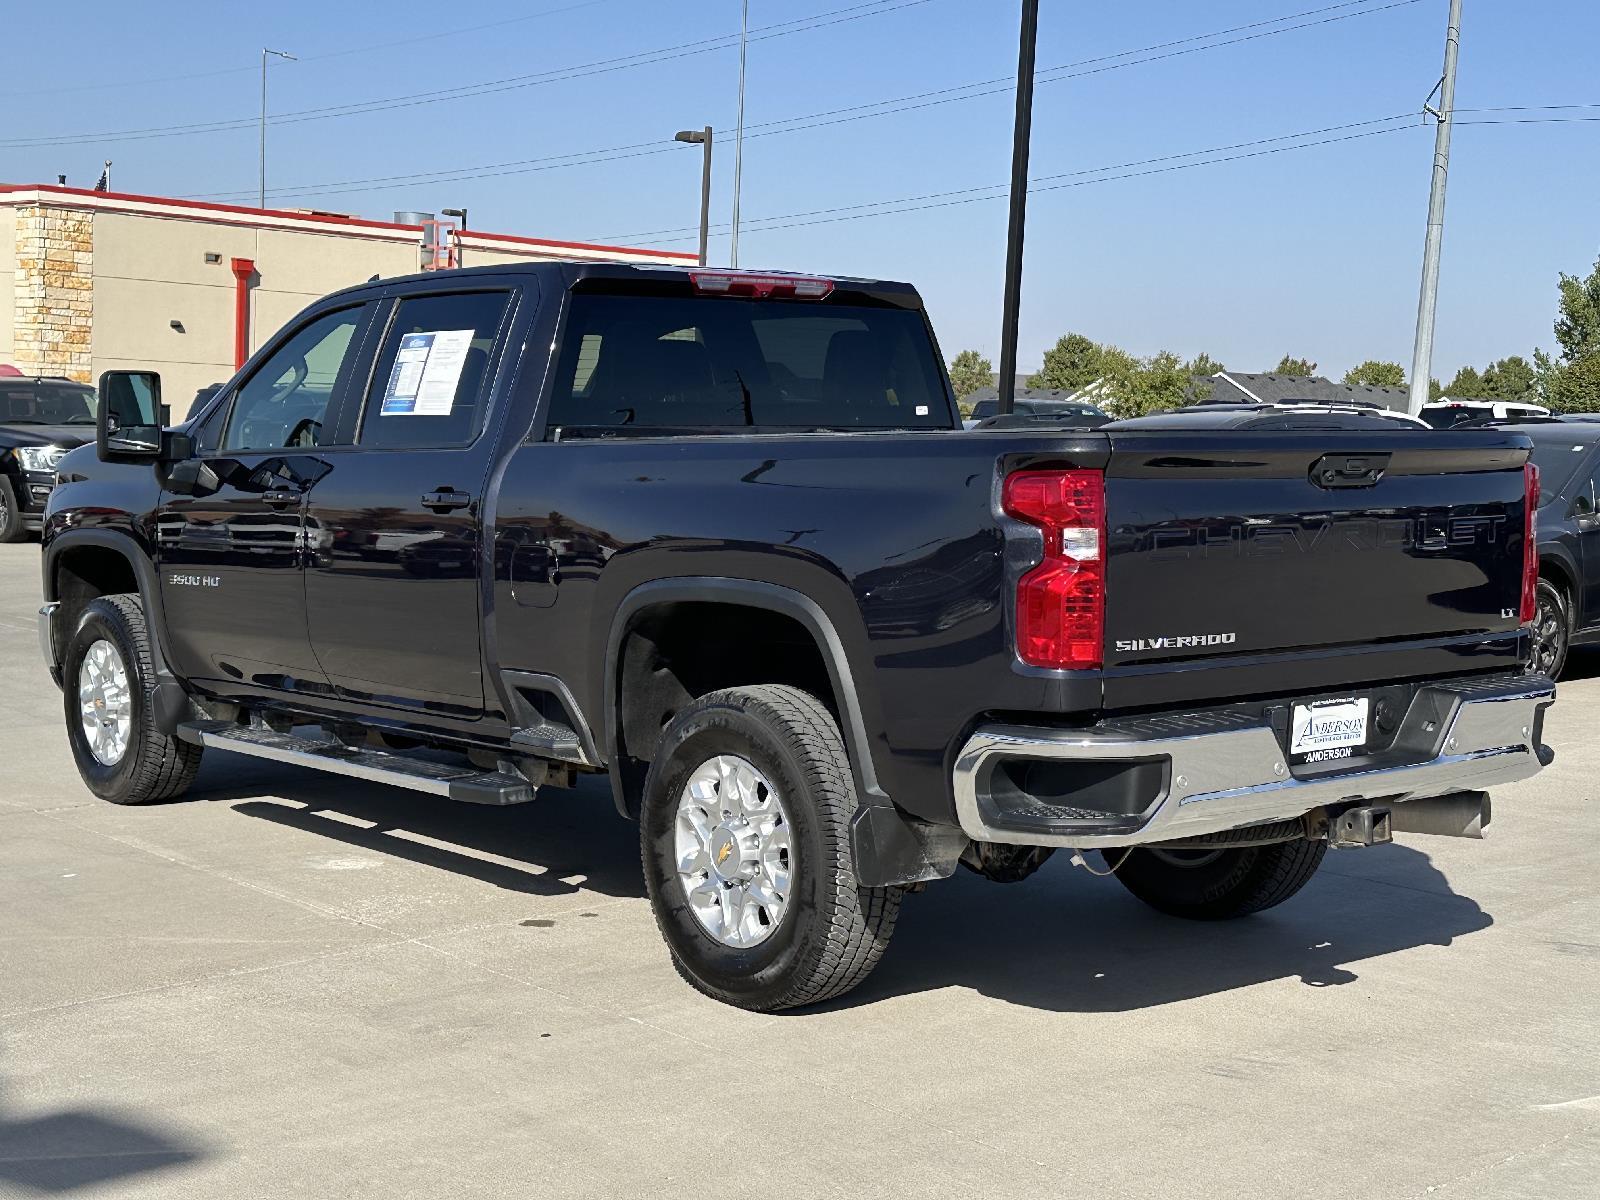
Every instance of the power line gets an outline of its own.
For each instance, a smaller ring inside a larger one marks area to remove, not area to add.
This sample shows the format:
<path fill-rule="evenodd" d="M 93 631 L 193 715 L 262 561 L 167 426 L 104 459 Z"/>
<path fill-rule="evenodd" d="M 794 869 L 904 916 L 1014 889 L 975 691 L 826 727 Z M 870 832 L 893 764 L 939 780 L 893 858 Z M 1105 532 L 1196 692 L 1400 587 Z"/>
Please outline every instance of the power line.
<path fill-rule="evenodd" d="M 1332 145 L 1420 128 L 1416 123 L 1365 130 L 1306 142 L 1204 159 L 1198 162 L 1185 162 L 1139 170 L 1046 184 L 1030 183 L 1029 194 L 1044 193 L 1231 163 L 1294 151 Z M 752 219 L 748 224 L 754 232 L 766 232 L 940 209 L 1005 198 L 1004 183 L 985 188 L 962 190 L 994 192 L 990 195 L 948 194 L 957 197 L 929 203 L 909 203 L 912 198 L 875 202 L 882 207 L 875 211 L 853 212 L 807 220 L 785 221 L 778 217 Z M 657 239 L 631 242 L 638 246 L 662 245 L 680 239 Z M 1211 153 L 1205 150 L 1169 157 L 1186 158 Z M 1116 168 L 1106 167 L 1098 171 L 1110 171 Z M 852 208 L 866 208 L 874 206 L 860 205 Z M 1414 121 L 1412 113 L 1404 116 Z"/>
<path fill-rule="evenodd" d="M 1345 0 L 1341 3 L 1221 30 L 1063 64 L 1046 69 L 1040 74 L 1056 76 L 1041 82 L 1054 82 L 1157 62 L 1175 55 L 1160 52 L 1183 46 L 1193 47 L 1180 53 L 1195 53 L 1416 4 L 1422 0 L 1395 0 L 1378 8 L 1366 7 L 1337 16 L 1221 42 L 1213 39 L 1371 4 L 1374 0 Z M 278 196 L 332 195 L 369 190 L 368 184 L 389 184 L 459 182 L 575 166 L 592 165 L 674 151 L 675 147 L 652 141 L 552 156 L 430 172 L 308 184 L 272 190 Z M 745 126 L 747 138 L 817 129 L 1008 92 L 1015 83 L 1012 75 Z M 201 194 L 198 198 L 249 196 L 247 189 Z"/>
<path fill-rule="evenodd" d="M 581 0 L 564 6 L 477 25 L 453 27 L 438 32 L 385 42 L 368 44 L 301 57 L 302 62 L 324 61 L 480 32 L 616 2 L 619 0 Z M 257 72 L 257 66 L 250 65 L 137 80 L 119 80 L 111 82 L 0 92 L 0 97 L 51 95 L 92 91 L 118 90 Z"/>
<path fill-rule="evenodd" d="M 1416 114 L 1401 113 L 1388 116 L 1185 152 L 1029 178 L 1029 187 L 1061 180 L 1149 166 L 1289 141 L 1404 121 L 1416 122 Z M 1009 187 L 1007 182 L 852 205 L 774 215 L 757 221 L 774 221 L 850 212 L 893 204 L 910 203 L 990 192 Z M 609 235 L 591 240 L 612 243 L 696 231 L 699 225 Z M 714 225 L 713 229 L 726 229 L 725 222 Z"/>
<path fill-rule="evenodd" d="M 288 112 L 272 117 L 270 125 L 289 125 L 477 97 L 646 66 L 712 52 L 737 44 L 737 34 L 720 36 L 534 73 L 390 97 Z M 9 148 L 33 148 L 152 139 L 234 131 L 254 124 L 258 118 L 236 118 L 219 121 L 104 132 L 0 140 L 0 145 Z M 934 0 L 875 0 L 752 29 L 749 41 L 763 41 L 925 5 Z"/>

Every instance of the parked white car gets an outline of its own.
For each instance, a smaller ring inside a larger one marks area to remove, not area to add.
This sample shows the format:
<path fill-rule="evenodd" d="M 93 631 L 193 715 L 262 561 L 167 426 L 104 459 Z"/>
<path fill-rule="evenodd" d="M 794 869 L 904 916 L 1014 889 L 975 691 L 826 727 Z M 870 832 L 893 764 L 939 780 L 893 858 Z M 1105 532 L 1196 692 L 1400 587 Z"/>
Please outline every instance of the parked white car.
<path fill-rule="evenodd" d="M 1425 404 L 1421 411 L 1422 419 L 1433 428 L 1449 428 L 1472 421 L 1488 419 L 1514 420 L 1532 417 L 1545 417 L 1551 415 L 1549 408 L 1525 402 L 1508 402 L 1444 397 L 1437 401 Z"/>

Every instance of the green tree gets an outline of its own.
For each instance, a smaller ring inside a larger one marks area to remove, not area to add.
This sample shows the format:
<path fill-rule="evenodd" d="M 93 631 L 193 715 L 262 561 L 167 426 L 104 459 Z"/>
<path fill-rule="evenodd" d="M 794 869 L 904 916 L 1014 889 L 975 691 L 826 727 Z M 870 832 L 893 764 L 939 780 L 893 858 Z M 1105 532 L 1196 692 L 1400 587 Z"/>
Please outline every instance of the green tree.
<path fill-rule="evenodd" d="M 1368 360 L 1346 372 L 1342 381 L 1345 385 L 1362 385 L 1380 387 L 1404 387 L 1406 383 L 1404 367 L 1397 363 L 1372 360 Z"/>
<path fill-rule="evenodd" d="M 1286 354 L 1271 373 L 1296 377 L 1308 377 L 1316 374 L 1317 364 L 1305 359 L 1294 358 Z"/>
<path fill-rule="evenodd" d="M 1187 364 L 1171 351 L 1163 351 L 1148 359 L 1141 360 L 1111 348 L 1114 352 L 1109 359 L 1106 375 L 1109 405 L 1119 417 L 1131 417 L 1179 407 L 1190 402 L 1189 391 L 1193 376 Z"/>
<path fill-rule="evenodd" d="M 1558 412 L 1600 412 L 1600 260 L 1593 269 L 1585 278 L 1561 274 L 1558 281 L 1559 311 L 1554 330 L 1561 349 L 1559 361 L 1541 349 L 1534 352 L 1534 395 Z"/>
<path fill-rule="evenodd" d="M 1484 398 L 1484 381 L 1479 372 L 1471 366 L 1463 366 L 1444 388 L 1443 395 L 1455 398 L 1464 398 L 1469 399 Z"/>
<path fill-rule="evenodd" d="M 1582 355 L 1570 363 L 1561 364 L 1549 375 L 1545 400 L 1552 409 L 1559 412 L 1600 412 L 1600 350 Z"/>
<path fill-rule="evenodd" d="M 1429 385 L 1429 401 L 1438 401 L 1444 394 L 1443 386 L 1437 378 L 1431 378 Z"/>
<path fill-rule="evenodd" d="M 993 367 L 991 362 L 974 350 L 964 350 L 956 355 L 949 368 L 951 383 L 959 400 L 964 400 L 975 391 L 991 385 L 993 381 Z"/>
<path fill-rule="evenodd" d="M 1534 366 L 1520 356 L 1515 355 L 1494 362 L 1482 372 L 1483 398 L 1505 401 L 1525 401 L 1533 399 L 1538 381 L 1538 374 Z"/>
<path fill-rule="evenodd" d="M 1184 366 L 1184 370 L 1194 377 L 1208 377 L 1226 371 L 1226 367 L 1220 362 L 1212 358 L 1209 354 L 1202 352 L 1190 360 Z"/>
<path fill-rule="evenodd" d="M 1559 280 L 1560 313 L 1555 324 L 1555 334 L 1561 347 L 1563 362 L 1571 364 L 1590 354 L 1600 353 L 1600 260 L 1586 278 L 1561 274 Z"/>
<path fill-rule="evenodd" d="M 1053 348 L 1045 353 L 1041 370 L 1026 381 L 1030 388 L 1058 389 L 1075 391 L 1106 375 L 1108 349 L 1114 349 L 1096 343 L 1082 334 L 1069 333 L 1062 336 Z"/>

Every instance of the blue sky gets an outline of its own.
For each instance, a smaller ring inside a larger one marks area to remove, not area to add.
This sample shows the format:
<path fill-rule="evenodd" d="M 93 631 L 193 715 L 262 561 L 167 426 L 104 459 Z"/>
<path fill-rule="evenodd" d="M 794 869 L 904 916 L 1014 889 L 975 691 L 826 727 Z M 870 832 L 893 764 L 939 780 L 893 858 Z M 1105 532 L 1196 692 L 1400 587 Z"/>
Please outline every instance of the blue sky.
<path fill-rule="evenodd" d="M 730 40 L 650 63 L 537 82 L 519 78 L 737 34 L 739 0 L 493 0 L 450 8 L 399 0 L 376 6 L 284 0 L 220 21 L 218 4 L 170 0 L 153 21 L 143 6 L 92 0 L 74 8 L 71 57 L 41 5 L 9 17 L 0 180 L 92 183 L 109 157 L 116 190 L 254 201 L 260 46 L 292 50 L 302 61 L 272 64 L 270 109 L 277 115 L 513 79 L 494 93 L 277 125 L 270 133 L 269 201 L 384 217 L 396 210 L 468 206 L 475 227 L 580 241 L 686 228 L 697 220 L 698 149 L 669 144 L 674 130 L 707 123 L 733 129 L 738 55 Z M 1410 363 L 1433 133 L 1418 125 L 1332 144 L 1132 178 L 1070 174 L 1416 112 L 1440 71 L 1447 0 L 1373 0 L 1154 52 L 1177 57 L 1109 56 L 1328 7 L 1334 0 L 1169 0 L 1100 5 L 1043 0 L 1032 175 L 1074 185 L 1031 197 L 1020 361 L 1027 367 L 1067 328 L 1138 352 L 1206 350 L 1237 370 L 1265 370 L 1290 351 L 1334 375 L 1368 356 Z M 947 356 L 971 346 L 997 360 L 1006 210 L 1002 186 L 917 211 L 844 220 L 780 217 L 1005 184 L 1009 171 L 1012 96 L 1000 84 L 985 94 L 745 141 L 743 264 L 905 278 L 923 288 Z M 1551 343 L 1557 271 L 1587 271 L 1600 245 L 1600 120 L 1458 126 L 1449 202 L 1435 375 Z M 1017 4 L 1001 0 L 750 0 L 753 28 L 779 27 L 750 46 L 747 121 L 756 125 L 1008 77 L 1015 71 Z M 1466 0 L 1458 108 L 1600 104 L 1591 56 L 1600 39 L 1600 6 L 1589 0 Z M 238 119 L 243 127 L 190 135 L 21 146 L 17 142 Z M 718 147 L 713 220 L 729 219 L 732 136 Z M 609 161 L 567 166 L 476 168 L 627 146 Z M 1600 109 L 1461 114 L 1460 120 L 1600 117 Z M 480 177 L 317 190 L 349 181 L 426 173 Z M 1326 139 L 1391 128 L 1375 125 L 1320 135 Z M 713 261 L 726 261 L 726 233 L 713 240 Z M 693 249 L 687 229 L 666 244 Z"/>

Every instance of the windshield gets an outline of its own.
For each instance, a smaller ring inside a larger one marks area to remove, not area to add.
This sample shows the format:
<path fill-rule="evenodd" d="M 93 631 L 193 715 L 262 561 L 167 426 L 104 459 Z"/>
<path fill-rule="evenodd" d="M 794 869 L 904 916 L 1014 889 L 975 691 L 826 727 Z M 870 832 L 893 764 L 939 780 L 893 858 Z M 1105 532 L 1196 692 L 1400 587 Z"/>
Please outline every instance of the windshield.
<path fill-rule="evenodd" d="M 15 425 L 93 425 L 95 421 L 96 393 L 90 386 L 61 381 L 41 380 L 0 380 L 0 423 Z"/>
<path fill-rule="evenodd" d="M 572 297 L 549 424 L 568 429 L 631 427 L 645 432 L 752 427 L 830 430 L 951 429 L 956 423 L 923 315 L 919 311 L 805 301 L 711 297 L 647 297 L 580 293 Z"/>
<path fill-rule="evenodd" d="M 1541 440 L 1534 442 L 1531 459 L 1540 470 L 1540 490 L 1542 502 L 1547 503 L 1563 493 L 1577 470 L 1586 460 L 1593 443 L 1574 440 Z"/>

